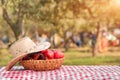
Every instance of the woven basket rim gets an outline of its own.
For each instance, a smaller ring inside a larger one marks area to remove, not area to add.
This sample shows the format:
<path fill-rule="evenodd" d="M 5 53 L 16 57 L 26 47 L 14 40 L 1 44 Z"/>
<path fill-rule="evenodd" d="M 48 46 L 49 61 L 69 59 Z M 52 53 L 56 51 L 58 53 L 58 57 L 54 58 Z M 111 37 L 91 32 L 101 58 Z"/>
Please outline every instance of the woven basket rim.
<path fill-rule="evenodd" d="M 57 59 L 52 59 L 40 60 L 32 60 L 34 59 L 28 60 L 20 60 L 23 61 L 48 61 L 59 60 L 60 60 L 65 58 L 61 58 Z"/>

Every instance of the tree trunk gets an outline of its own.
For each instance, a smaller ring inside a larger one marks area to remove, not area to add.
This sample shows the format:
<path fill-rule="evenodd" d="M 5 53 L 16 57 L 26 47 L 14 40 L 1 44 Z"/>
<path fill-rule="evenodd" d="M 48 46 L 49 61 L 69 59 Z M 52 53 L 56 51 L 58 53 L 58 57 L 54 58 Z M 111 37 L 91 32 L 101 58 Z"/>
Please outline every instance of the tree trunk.
<path fill-rule="evenodd" d="M 99 50 L 99 46 L 101 35 L 101 28 L 102 28 L 100 24 L 100 22 L 98 22 L 97 25 L 97 31 L 95 44 L 93 45 L 92 52 L 92 56 L 96 56 L 97 55 L 99 51 L 97 50 Z"/>
<path fill-rule="evenodd" d="M 64 31 L 64 45 L 65 51 L 68 51 L 69 49 L 70 40 L 69 42 L 70 38 L 68 37 L 67 37 L 66 33 L 67 35 L 67 31 Z"/>
<path fill-rule="evenodd" d="M 13 22 L 11 18 L 9 16 L 5 6 L 5 0 L 1 0 L 2 5 L 2 9 L 3 13 L 2 12 L 3 16 L 4 20 L 5 20 L 12 30 L 15 36 L 16 41 L 17 40 L 23 36 L 24 35 L 23 22 L 23 15 L 25 14 L 22 14 L 21 5 L 19 4 L 18 16 L 15 22 Z"/>

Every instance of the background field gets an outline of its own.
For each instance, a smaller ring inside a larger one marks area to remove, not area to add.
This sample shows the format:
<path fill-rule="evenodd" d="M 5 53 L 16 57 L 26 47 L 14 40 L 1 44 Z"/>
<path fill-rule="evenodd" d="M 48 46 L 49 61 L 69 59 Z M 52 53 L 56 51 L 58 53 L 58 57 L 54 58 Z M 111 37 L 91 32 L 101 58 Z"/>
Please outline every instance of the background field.
<path fill-rule="evenodd" d="M 80 48 L 78 49 L 71 49 L 66 52 L 64 52 L 65 56 L 64 63 L 64 65 L 118 65 L 119 67 L 120 63 L 120 52 L 114 51 L 111 52 L 111 51 L 106 52 L 98 54 L 96 57 L 92 57 L 92 55 L 90 51 L 84 48 Z M 0 49 L 0 66 L 4 66 L 8 64 L 9 61 L 13 58 L 8 49 Z"/>

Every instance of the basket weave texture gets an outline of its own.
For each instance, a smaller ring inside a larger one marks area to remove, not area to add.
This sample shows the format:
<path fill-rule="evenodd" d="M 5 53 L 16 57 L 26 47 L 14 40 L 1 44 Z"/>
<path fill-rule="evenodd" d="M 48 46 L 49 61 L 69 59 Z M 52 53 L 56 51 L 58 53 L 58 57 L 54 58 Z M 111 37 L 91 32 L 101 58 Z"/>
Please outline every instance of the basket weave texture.
<path fill-rule="evenodd" d="M 20 61 L 23 67 L 26 69 L 34 70 L 39 71 L 53 70 L 59 68 L 60 68 L 63 63 L 63 59 L 64 60 L 62 57 L 61 59 L 57 59 L 45 60 L 24 60 Z"/>

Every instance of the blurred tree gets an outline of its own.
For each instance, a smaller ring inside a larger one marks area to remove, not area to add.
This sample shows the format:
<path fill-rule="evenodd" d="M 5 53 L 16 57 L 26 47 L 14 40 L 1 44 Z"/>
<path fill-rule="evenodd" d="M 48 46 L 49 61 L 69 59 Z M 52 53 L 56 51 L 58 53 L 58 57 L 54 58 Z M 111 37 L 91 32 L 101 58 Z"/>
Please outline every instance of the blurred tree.
<path fill-rule="evenodd" d="M 93 24 L 93 25 L 97 30 L 96 36 L 96 40 L 94 45 L 92 49 L 92 53 L 94 53 L 91 55 L 96 56 L 99 50 L 99 44 L 101 43 L 99 43 L 101 39 L 101 33 L 103 29 L 102 28 L 107 26 L 106 22 L 107 24 L 107 20 L 105 19 L 107 19 L 107 15 L 106 15 L 109 3 L 109 0 L 105 1 L 107 0 L 101 0 L 97 1 L 99 0 L 95 0 L 91 1 L 90 0 L 82 2 L 84 3 L 83 8 L 84 6 L 84 10 L 87 10 L 88 14 L 84 12 L 86 15 L 84 17 L 87 21 L 88 22 L 90 23 L 88 24 Z M 100 15 L 103 14 L 105 15 Z"/>
<path fill-rule="evenodd" d="M 13 30 L 16 40 L 20 37 L 19 36 L 24 34 L 23 29 L 23 19 L 24 13 L 22 11 L 22 1 L 21 0 L 17 1 L 12 1 L 14 0 L 9 1 L 5 0 L 1 0 L 2 5 L 3 17 L 4 19 L 11 28 Z M 14 19 L 13 15 L 10 14 L 11 11 L 8 12 L 7 10 L 11 8 L 10 6 L 11 6 L 15 9 L 12 10 L 16 10 L 14 12 L 16 11 L 17 15 L 15 15 L 16 19 Z M 12 4 L 11 2 L 13 2 L 13 5 Z M 16 8 L 17 6 L 17 10 Z M 16 4 L 17 3 L 19 4 Z M 14 5 L 14 8 L 13 6 Z"/>
<path fill-rule="evenodd" d="M 93 48 L 93 56 L 97 55 L 98 51 L 98 46 L 100 41 L 101 33 L 102 28 L 107 26 L 108 27 L 118 25 L 120 25 L 120 16 L 118 11 L 120 7 L 113 5 L 113 1 L 115 0 L 37 0 L 33 1 L 29 0 L 1 0 L 2 5 L 3 17 L 4 19 L 11 28 L 13 31 L 16 38 L 16 40 L 20 37 L 25 35 L 26 31 L 23 29 L 28 29 L 31 25 L 33 26 L 34 24 L 38 26 L 38 28 L 43 29 L 43 31 L 48 32 L 49 36 L 51 36 L 57 33 L 63 37 L 65 42 L 65 47 L 67 51 L 68 45 L 69 44 L 68 42 L 71 37 L 67 38 L 69 37 L 66 36 L 67 32 L 71 32 L 72 34 L 77 33 L 78 33 L 83 30 L 88 31 L 92 31 L 95 29 L 97 29 L 97 37 L 96 42 Z M 23 27 L 26 26 L 26 28 Z"/>
<path fill-rule="evenodd" d="M 117 22 L 119 25 L 120 17 L 119 13 L 118 11 L 120 10 L 120 6 L 118 5 L 117 5 L 119 0 L 116 0 L 116 5 L 114 1 L 115 0 L 96 0 L 90 1 L 92 0 L 88 0 L 83 2 L 85 3 L 84 7 L 85 5 L 85 9 L 87 9 L 89 14 L 91 15 L 89 16 L 85 16 L 86 20 L 91 23 L 94 24 L 94 25 L 97 29 L 97 36 L 95 44 L 93 48 L 93 56 L 96 56 L 98 52 L 98 49 L 99 43 L 101 40 L 101 34 L 104 27 L 108 28 L 109 27 L 114 27 Z"/>
<path fill-rule="evenodd" d="M 117 12 L 119 9 L 115 7 L 114 9 L 112 5 L 111 7 L 112 0 L 91 0 L 93 1 L 89 0 L 62 0 L 60 1 L 54 0 L 57 1 L 57 8 L 55 9 L 57 13 L 54 13 L 58 16 L 54 17 L 58 19 L 54 19 L 63 27 L 59 27 L 62 28 L 62 31 L 66 42 L 68 43 L 68 41 L 66 39 L 65 33 L 71 30 L 73 33 L 81 30 L 79 29 L 82 29 L 82 25 L 84 25 L 87 27 L 83 27 L 87 30 L 94 29 L 96 28 L 97 30 L 97 36 L 95 44 L 93 47 L 93 54 L 91 55 L 95 56 L 96 54 L 97 56 L 99 43 L 101 39 L 101 33 L 104 27 L 108 27 L 114 25 L 114 21 L 115 23 L 117 19 L 119 23 L 119 13 Z M 93 25 L 94 28 L 92 29 L 92 27 Z M 112 22 L 113 20 L 113 24 L 111 24 Z M 78 20 L 78 24 L 77 22 Z"/>
<path fill-rule="evenodd" d="M 29 19 L 34 20 L 35 23 L 37 20 L 37 23 L 39 19 L 39 21 L 44 20 L 44 21 L 48 19 L 50 19 L 46 16 L 48 15 L 49 17 L 49 12 L 48 14 L 44 11 L 48 11 L 48 8 L 41 7 L 46 3 L 49 3 L 50 0 L 38 0 L 34 1 L 26 0 L 1 0 L 2 6 L 3 17 L 4 19 L 11 28 L 14 33 L 16 40 L 20 38 L 25 35 L 24 28 L 24 22 Z M 44 19 L 45 17 L 45 20 Z"/>

